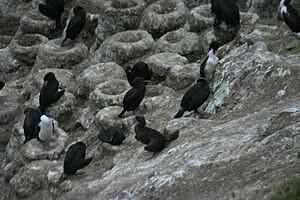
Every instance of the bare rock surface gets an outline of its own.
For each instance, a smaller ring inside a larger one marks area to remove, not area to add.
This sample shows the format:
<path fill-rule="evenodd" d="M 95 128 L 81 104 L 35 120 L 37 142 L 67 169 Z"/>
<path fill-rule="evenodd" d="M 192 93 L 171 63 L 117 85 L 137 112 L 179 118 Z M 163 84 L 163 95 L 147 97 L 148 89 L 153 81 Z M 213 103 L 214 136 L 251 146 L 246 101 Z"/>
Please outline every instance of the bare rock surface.
<path fill-rule="evenodd" d="M 23 16 L 20 21 L 20 26 L 19 33 L 22 34 L 35 34 L 48 35 L 50 31 L 55 29 L 55 21 L 50 19 L 43 15 L 37 9 L 28 12 L 25 14 Z"/>
<path fill-rule="evenodd" d="M 50 40 L 49 42 L 41 46 L 41 48 L 37 55 L 37 58 L 34 67 L 35 69 L 56 68 L 66 69 L 70 69 L 75 65 L 79 63 L 85 59 L 88 55 L 88 49 L 86 45 L 82 42 L 77 42 L 71 41 L 69 40 L 62 48 L 60 45 L 62 41 L 62 37 L 58 39 Z"/>
<path fill-rule="evenodd" d="M 112 62 L 107 62 L 109 63 L 100 63 L 96 65 L 93 65 L 85 69 L 81 74 L 77 76 L 76 80 L 78 84 L 77 84 L 75 89 L 74 89 L 76 94 L 82 96 L 88 96 L 90 92 L 92 92 L 98 84 L 107 81 L 114 79 L 122 79 L 126 78 L 126 75 L 124 70 L 121 66 L 116 63 Z"/>
<path fill-rule="evenodd" d="M 38 52 L 40 48 L 40 45 L 44 44 L 48 42 L 48 39 L 44 36 L 37 34 L 28 34 L 13 38 L 9 46 L 10 49 L 16 59 L 28 65 L 32 65 L 34 62 L 36 58 Z"/>
<path fill-rule="evenodd" d="M 201 5 L 192 9 L 189 14 L 188 21 L 190 27 L 190 31 L 195 32 L 200 32 L 210 27 L 213 23 L 214 19 L 211 14 L 211 6 L 209 5 Z"/>
<path fill-rule="evenodd" d="M 151 56 L 146 60 L 146 63 L 151 67 L 153 71 L 153 75 L 154 79 L 163 80 L 166 78 L 170 69 L 175 67 L 179 65 L 183 65 L 188 63 L 188 60 L 184 57 L 176 53 L 166 52 L 162 52 L 164 53 L 158 53 Z"/>
<path fill-rule="evenodd" d="M 180 27 L 183 26 L 187 18 L 188 12 L 188 10 L 185 5 L 181 0 L 160 0 L 148 6 L 145 10 L 142 16 L 141 20 L 140 27 L 142 30 L 146 30 L 151 33 L 151 35 L 155 38 L 157 38 L 170 31 L 175 30 Z"/>
<path fill-rule="evenodd" d="M 154 39 L 147 31 L 141 30 L 128 30 L 130 31 L 125 31 L 117 33 L 109 37 L 101 44 L 99 48 L 95 53 L 95 57 L 98 62 L 115 62 L 121 65 L 125 63 L 134 58 L 141 56 L 149 51 L 154 43 Z"/>
<path fill-rule="evenodd" d="M 100 11 L 98 20 L 98 24 L 96 30 L 96 36 L 99 42 L 103 41 L 109 36 L 122 31 L 137 29 L 139 25 L 140 18 L 144 9 L 145 9 L 145 4 L 143 0 L 131 0 L 127 1 L 117 0 L 108 0 L 103 2 L 100 6 Z"/>
<path fill-rule="evenodd" d="M 200 37 L 195 33 L 190 32 L 186 32 L 182 30 L 177 30 L 179 31 L 173 31 L 169 32 L 164 35 L 159 39 L 155 43 L 152 48 L 155 53 L 166 52 L 178 53 L 180 55 L 184 56 L 188 56 L 192 54 L 196 54 L 201 55 L 203 54 L 203 46 L 201 42 Z"/>
<path fill-rule="evenodd" d="M 98 84 L 95 89 L 89 96 L 89 98 L 94 106 L 98 108 L 104 108 L 110 106 L 114 106 L 116 105 L 121 106 L 123 101 L 123 99 L 127 91 L 131 88 L 127 80 L 113 79 L 114 80 L 109 80 L 105 82 Z"/>
<path fill-rule="evenodd" d="M 190 0 L 108 0 L 66 1 L 64 16 L 72 16 L 72 8 L 77 4 L 82 4 L 87 10 L 86 26 L 81 34 L 82 42 L 69 41 L 61 48 L 62 37 L 56 39 L 46 38 L 56 23 L 37 12 L 40 1 L 17 0 L 19 1 L 3 0 L 0 4 L 0 80 L 6 83 L 0 94 L 0 194 L 2 199 L 96 199 L 163 199 L 220 200 L 234 199 L 267 200 L 282 181 L 299 172 L 300 88 L 299 76 L 300 72 L 300 37 L 295 35 L 283 36 L 289 29 L 278 14 L 279 1 L 259 0 L 236 1 L 240 8 L 241 27 L 237 32 L 214 30 L 210 1 Z M 26 107 L 38 107 L 39 92 L 43 84 L 43 77 L 48 72 L 53 72 L 60 84 L 59 89 L 65 89 L 64 96 L 46 110 L 46 114 L 55 119 L 55 131 L 48 143 L 50 149 L 44 149 L 42 143 L 35 138 L 24 145 L 23 112 Z M 221 45 L 216 54 L 220 60 L 210 83 L 211 93 L 209 98 L 199 109 L 200 113 L 186 112 L 182 118 L 174 119 L 174 115 L 178 112 L 183 95 L 199 77 L 199 68 L 207 53 L 209 42 L 217 40 Z M 152 81 L 147 84 L 145 96 L 135 113 L 127 112 L 121 117 L 123 97 L 130 88 L 126 78 L 125 68 L 139 61 L 145 61 L 153 71 Z M 166 145 L 164 149 L 154 155 L 144 150 L 145 145 L 135 139 L 136 114 L 145 116 L 147 126 L 165 135 L 180 130 L 179 138 Z M 87 144 L 86 157 L 93 157 L 92 162 L 78 173 L 69 177 L 64 183 L 57 184 L 63 169 L 64 156 L 70 146 L 79 140 Z M 113 146 L 98 140 L 97 135 L 109 127 L 121 128 L 127 137 L 120 146 Z M 291 2 L 300 13 L 299 2 Z"/>

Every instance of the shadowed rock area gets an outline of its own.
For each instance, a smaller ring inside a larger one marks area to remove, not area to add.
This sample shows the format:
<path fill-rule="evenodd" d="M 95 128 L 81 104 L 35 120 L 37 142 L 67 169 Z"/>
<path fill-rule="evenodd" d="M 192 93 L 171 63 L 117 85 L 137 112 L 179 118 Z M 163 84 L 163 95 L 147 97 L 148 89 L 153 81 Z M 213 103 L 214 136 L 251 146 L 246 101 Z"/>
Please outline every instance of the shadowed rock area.
<path fill-rule="evenodd" d="M 53 34 L 55 22 L 38 12 L 39 1 L 22 0 L 18 1 L 4 0 L 0 3 L 0 61 L 0 80 L 6 83 L 0 93 L 0 195 L 2 199 L 56 199 L 61 200 L 88 199 L 180 200 L 184 199 L 199 200 L 242 199 L 259 200 L 268 199 L 275 193 L 275 188 L 288 178 L 299 173 L 300 135 L 300 37 L 296 35 L 283 36 L 289 29 L 280 16 L 278 10 L 279 2 L 264 0 L 236 1 L 240 9 L 241 27 L 238 31 L 213 30 L 214 16 L 211 12 L 211 1 L 189 0 L 111 0 L 65 1 L 64 20 L 73 16 L 72 9 L 79 4 L 85 7 L 87 13 L 86 24 L 77 41 L 67 41 L 64 47 L 59 46 L 64 36 Z M 147 63 L 153 72 L 151 82 L 147 84 L 145 97 L 135 112 L 145 117 L 147 125 L 165 135 L 180 130 L 178 138 L 152 157 L 152 153 L 144 150 L 145 145 L 136 140 L 134 128 L 137 122 L 133 113 L 127 111 L 122 118 L 118 116 L 123 109 L 123 98 L 130 87 L 126 75 L 126 69 L 139 61 Z M 45 114 L 54 119 L 54 130 L 45 148 L 43 143 L 35 138 L 24 144 L 25 137 L 23 128 L 25 107 L 39 107 L 39 95 L 44 82 L 43 77 L 49 72 L 53 72 L 59 84 L 59 90 L 65 90 L 64 96 L 45 110 Z M 211 92 L 207 101 L 198 109 L 200 113 L 185 112 L 182 118 L 174 119 L 183 95 L 200 78 L 200 65 L 207 55 L 209 44 L 216 39 L 221 45 L 216 54 L 219 59 L 210 86 Z M 86 143 L 86 158 L 93 158 L 92 162 L 75 175 L 70 175 L 62 184 L 57 183 L 63 171 L 64 157 L 70 146 L 79 141 Z M 110 127 L 120 128 L 127 137 L 121 145 L 113 146 L 98 140 L 98 134 Z M 291 3 L 300 13 L 300 3 Z"/>

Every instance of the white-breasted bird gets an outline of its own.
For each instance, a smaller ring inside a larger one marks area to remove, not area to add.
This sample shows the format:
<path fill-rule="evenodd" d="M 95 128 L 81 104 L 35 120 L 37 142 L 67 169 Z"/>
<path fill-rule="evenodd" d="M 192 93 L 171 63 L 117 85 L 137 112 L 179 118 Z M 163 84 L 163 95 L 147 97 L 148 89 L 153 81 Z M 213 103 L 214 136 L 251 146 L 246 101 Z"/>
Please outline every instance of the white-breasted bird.
<path fill-rule="evenodd" d="M 213 74 L 215 70 L 215 66 L 218 64 L 219 60 L 215 53 L 219 47 L 219 43 L 215 41 L 212 41 L 209 46 L 209 51 L 205 60 L 201 63 L 200 70 L 200 77 L 201 77 L 208 79 L 211 83 L 213 76 Z"/>
<path fill-rule="evenodd" d="M 45 115 L 42 115 L 40 118 L 40 123 L 38 124 L 40 129 L 38 135 L 39 141 L 40 139 L 43 143 L 44 141 L 44 150 L 45 148 L 45 141 L 49 140 L 51 137 L 54 130 L 54 125 L 53 120 Z"/>

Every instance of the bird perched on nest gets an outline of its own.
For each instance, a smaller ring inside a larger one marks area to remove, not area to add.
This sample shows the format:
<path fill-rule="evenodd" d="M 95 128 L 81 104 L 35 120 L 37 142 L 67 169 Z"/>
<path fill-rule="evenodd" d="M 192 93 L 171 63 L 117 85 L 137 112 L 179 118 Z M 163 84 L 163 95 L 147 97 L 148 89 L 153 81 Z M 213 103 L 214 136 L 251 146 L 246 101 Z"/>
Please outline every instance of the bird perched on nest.
<path fill-rule="evenodd" d="M 134 78 L 138 77 L 142 77 L 146 80 L 147 80 L 151 81 L 152 75 L 152 70 L 148 65 L 147 63 L 141 61 L 134 64 L 133 67 L 129 66 L 127 67 L 125 71 L 126 73 L 127 79 L 130 85 L 132 86 L 132 85 Z"/>
<path fill-rule="evenodd" d="M 58 183 L 62 183 L 66 179 L 68 175 L 72 175 L 76 173 L 78 170 L 83 168 L 87 166 L 92 160 L 92 158 L 89 158 L 85 159 L 86 149 L 86 145 L 82 142 L 78 142 L 72 145 L 71 145 L 66 154 L 64 160 L 64 164 L 63 169 L 64 167 L 63 173 L 60 178 L 58 182 Z"/>
<path fill-rule="evenodd" d="M 65 38 L 64 39 L 61 44 L 61 46 L 63 46 L 67 39 L 75 40 L 77 38 L 84 27 L 86 18 L 86 12 L 84 8 L 78 5 L 74 7 L 73 11 L 74 15 L 67 25 L 66 34 Z"/>
<path fill-rule="evenodd" d="M 64 90 L 58 91 L 59 83 L 56 78 L 54 74 L 55 73 L 49 72 L 44 77 L 44 83 L 40 93 L 39 100 L 39 108 L 42 114 L 44 114 L 46 107 L 47 107 L 59 100 L 61 98 L 65 91 Z"/>
<path fill-rule="evenodd" d="M 51 19 L 53 19 L 56 21 L 56 25 L 55 30 L 58 30 L 61 26 L 61 18 L 62 14 L 64 11 L 64 0 L 46 0 L 46 4 L 39 4 L 39 11 L 44 15 Z"/>
<path fill-rule="evenodd" d="M 236 30 L 236 31 L 240 29 L 240 18 L 239 9 L 235 1 L 236 0 L 211 0 L 211 12 L 215 14 L 215 18 L 213 27 L 216 29 L 222 28 L 226 30 L 232 29 Z"/>
<path fill-rule="evenodd" d="M 127 111 L 132 111 L 134 112 L 138 107 L 142 101 L 145 95 L 146 85 L 146 84 L 150 82 L 141 77 L 137 77 L 133 80 L 132 87 L 125 95 L 123 101 L 123 109 L 119 116 L 120 117 Z"/>

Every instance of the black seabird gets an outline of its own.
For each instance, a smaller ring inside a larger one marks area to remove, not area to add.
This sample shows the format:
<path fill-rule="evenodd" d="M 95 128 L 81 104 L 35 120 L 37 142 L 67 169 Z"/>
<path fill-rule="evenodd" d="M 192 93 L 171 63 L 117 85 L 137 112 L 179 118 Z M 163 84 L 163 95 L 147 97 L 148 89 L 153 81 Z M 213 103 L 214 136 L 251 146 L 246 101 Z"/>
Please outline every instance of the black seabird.
<path fill-rule="evenodd" d="M 163 135 L 157 131 L 153 129 L 146 127 L 146 122 L 144 117 L 142 116 L 136 116 L 136 119 L 138 123 L 135 127 L 135 134 L 136 132 L 135 138 L 142 143 L 148 145 L 144 147 L 144 149 L 150 152 L 154 152 L 155 153 L 160 151 L 164 149 L 165 145 L 170 142 L 177 139 L 179 135 L 179 130 L 171 134 L 167 135 Z"/>
<path fill-rule="evenodd" d="M 46 4 L 39 4 L 39 11 L 44 15 L 51 19 L 54 19 L 56 22 L 56 26 L 55 30 L 58 30 L 61 26 L 61 18 L 62 14 L 64 11 L 64 0 L 46 0 Z"/>
<path fill-rule="evenodd" d="M 240 20 L 239 9 L 235 1 L 236 0 L 211 0 L 211 12 L 215 14 L 214 26 L 215 30 L 221 27 L 227 30 L 233 28 L 236 30 L 240 30 Z"/>
<path fill-rule="evenodd" d="M 184 95 L 181 101 L 181 105 L 180 103 L 181 108 L 174 117 L 175 118 L 179 118 L 183 116 L 184 112 L 189 111 L 193 111 L 196 113 L 198 113 L 198 109 L 208 98 L 210 94 L 210 89 L 208 80 L 204 78 L 200 77 L 197 81 L 197 83 L 190 88 Z"/>
<path fill-rule="evenodd" d="M 40 108 L 42 115 L 45 111 L 46 107 L 50 106 L 52 104 L 57 101 L 61 98 L 65 91 L 64 90 L 58 91 L 59 83 L 55 77 L 54 73 L 50 72 L 44 76 L 44 84 L 41 90 L 39 98 L 39 110 Z"/>
<path fill-rule="evenodd" d="M 149 67 L 147 63 L 141 61 L 134 64 L 133 67 L 129 66 L 125 70 L 128 81 L 131 86 L 133 86 L 132 85 L 134 78 L 138 77 L 142 77 L 146 80 L 147 80 L 151 81 L 152 73 L 153 73 L 151 68 Z"/>
<path fill-rule="evenodd" d="M 292 32 L 297 33 L 299 33 L 300 31 L 300 17 L 297 11 L 289 4 L 292 1 L 290 0 L 281 0 L 280 5 L 280 11 L 281 15 L 285 22 L 292 31 Z"/>
<path fill-rule="evenodd" d="M 37 138 L 39 132 L 39 128 L 38 125 L 40 120 L 41 114 L 40 110 L 35 108 L 26 108 L 24 111 L 25 118 L 24 120 L 23 127 L 25 138 L 24 144 L 34 138 Z"/>
<path fill-rule="evenodd" d="M 125 95 L 123 101 L 123 109 L 119 116 L 120 117 L 127 111 L 135 111 L 135 110 L 140 104 L 144 97 L 146 88 L 146 84 L 150 81 L 146 81 L 144 78 L 140 77 L 136 77 L 133 81 L 132 87 Z"/>
<path fill-rule="evenodd" d="M 84 8 L 78 5 L 74 7 L 73 11 L 74 15 L 68 24 L 66 31 L 66 36 L 64 40 L 62 41 L 61 46 L 63 46 L 64 42 L 68 39 L 75 40 L 78 36 L 84 27 L 86 18 L 86 12 Z"/>
<path fill-rule="evenodd" d="M 201 63 L 200 70 L 200 77 L 202 77 L 206 78 L 211 81 L 212 81 L 213 75 L 215 68 L 219 61 L 218 57 L 215 54 L 215 53 L 219 47 L 219 43 L 215 41 L 214 41 L 210 43 L 209 47 L 209 51 L 205 60 Z"/>
<path fill-rule="evenodd" d="M 123 131 L 117 128 L 112 127 L 105 130 L 99 134 L 98 133 L 98 138 L 102 141 L 108 143 L 112 145 L 118 145 L 122 144 L 123 140 L 127 139 L 126 138 L 126 137 L 123 132 Z"/>
<path fill-rule="evenodd" d="M 78 170 L 83 168 L 87 166 L 92 160 L 92 158 L 85 159 L 86 147 L 86 145 L 82 142 L 78 142 L 72 145 L 71 145 L 67 152 L 65 156 L 64 163 L 64 168 L 63 173 L 58 182 L 61 183 L 67 178 L 67 175 L 71 175 L 75 174 Z"/>

